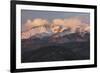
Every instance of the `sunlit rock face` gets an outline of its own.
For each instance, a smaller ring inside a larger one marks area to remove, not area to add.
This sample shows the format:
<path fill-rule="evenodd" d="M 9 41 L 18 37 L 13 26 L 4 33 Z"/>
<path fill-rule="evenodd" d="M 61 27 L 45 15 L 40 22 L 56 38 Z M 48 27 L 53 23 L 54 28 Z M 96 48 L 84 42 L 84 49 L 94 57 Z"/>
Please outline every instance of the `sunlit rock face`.
<path fill-rule="evenodd" d="M 50 24 L 54 26 L 51 26 L 51 29 L 53 33 L 59 33 L 61 31 L 61 27 L 58 25 Z"/>
<path fill-rule="evenodd" d="M 21 39 L 26 39 L 30 38 L 30 34 L 31 35 L 27 30 L 26 32 L 22 32 L 21 35 Z"/>
<path fill-rule="evenodd" d="M 23 32 L 22 33 L 22 37 L 20 38 L 24 39 L 27 39 L 31 37 L 31 36 L 35 36 L 36 34 L 40 33 L 40 28 L 33 28 L 35 29 L 31 29 L 27 31 Z"/>
<path fill-rule="evenodd" d="M 90 32 L 90 25 L 88 24 L 83 24 L 84 28 L 83 29 L 84 32 Z"/>

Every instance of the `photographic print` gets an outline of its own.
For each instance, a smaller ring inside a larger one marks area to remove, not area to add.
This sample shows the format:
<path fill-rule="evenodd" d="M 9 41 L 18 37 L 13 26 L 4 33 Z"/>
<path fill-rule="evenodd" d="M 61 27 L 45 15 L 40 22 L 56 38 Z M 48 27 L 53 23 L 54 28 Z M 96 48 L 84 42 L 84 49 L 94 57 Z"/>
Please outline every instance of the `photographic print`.
<path fill-rule="evenodd" d="M 38 62 L 51 61 L 55 61 L 72 60 L 83 60 L 90 59 L 90 15 L 89 13 L 71 12 L 64 12 L 46 11 L 28 10 L 21 10 L 21 27 L 22 25 L 21 32 L 21 62 Z"/>
<path fill-rule="evenodd" d="M 12 72 L 13 70 L 20 71 L 33 71 L 46 70 L 74 68 L 97 67 L 96 66 L 96 44 L 95 46 L 96 38 L 95 40 L 96 34 L 96 6 L 76 5 L 65 4 L 51 3 L 34 2 L 16 1 L 12 1 L 12 26 L 12 31 L 15 31 L 12 37 L 16 39 L 16 41 L 12 41 L 13 47 L 11 50 L 12 54 L 11 53 L 13 59 L 10 61 L 14 62 L 11 64 Z M 15 23 L 16 25 L 17 26 L 13 26 Z"/>

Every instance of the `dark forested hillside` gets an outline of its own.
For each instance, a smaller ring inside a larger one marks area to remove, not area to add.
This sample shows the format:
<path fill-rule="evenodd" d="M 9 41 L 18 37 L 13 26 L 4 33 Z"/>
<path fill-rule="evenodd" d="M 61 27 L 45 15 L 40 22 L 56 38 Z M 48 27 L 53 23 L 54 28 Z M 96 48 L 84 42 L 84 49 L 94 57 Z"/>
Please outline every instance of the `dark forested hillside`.
<path fill-rule="evenodd" d="M 35 37 L 35 36 L 28 39 L 22 39 L 21 44 L 21 58 L 22 56 L 21 61 L 24 62 L 37 62 L 52 61 L 56 61 L 71 60 L 82 60 L 89 59 L 90 57 L 90 41 L 89 37 L 90 37 L 89 33 L 85 33 L 84 35 L 81 35 L 77 33 L 73 33 L 71 34 L 67 34 L 63 36 L 60 35 L 62 34 L 55 34 L 51 36 L 47 36 L 42 38 Z M 38 36 L 40 36 L 39 34 Z"/>

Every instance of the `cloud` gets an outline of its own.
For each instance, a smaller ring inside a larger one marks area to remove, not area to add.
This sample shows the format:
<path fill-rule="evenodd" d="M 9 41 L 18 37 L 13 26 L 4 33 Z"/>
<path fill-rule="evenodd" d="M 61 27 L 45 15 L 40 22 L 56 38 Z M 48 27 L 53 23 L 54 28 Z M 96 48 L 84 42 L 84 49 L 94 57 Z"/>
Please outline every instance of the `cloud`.
<path fill-rule="evenodd" d="M 65 31 L 63 30 L 69 29 L 72 31 L 70 32 L 75 32 L 76 31 L 76 27 L 77 28 L 82 24 L 81 20 L 80 20 L 76 18 L 69 18 L 67 19 L 54 19 L 51 25 L 51 28 L 52 32 L 59 32 L 57 31 L 61 32 Z M 64 28 L 61 28 L 61 31 L 60 28 L 61 27 L 57 27 L 60 26 Z"/>
<path fill-rule="evenodd" d="M 90 32 L 90 25 L 85 23 L 82 23 L 80 27 L 81 31 L 84 32 Z"/>
<path fill-rule="evenodd" d="M 27 30 L 32 29 L 30 28 L 36 27 L 43 26 L 48 24 L 48 21 L 44 19 L 38 18 L 37 18 L 33 20 L 28 19 L 26 23 L 25 24 L 24 28 Z"/>
<path fill-rule="evenodd" d="M 65 24 L 63 25 L 67 28 L 70 28 L 72 32 L 75 32 L 78 27 L 79 29 L 80 24 L 81 26 L 81 21 L 79 19 L 73 18 L 69 18 L 71 19 L 64 19 Z"/>
<path fill-rule="evenodd" d="M 44 19 L 38 18 L 37 19 L 31 20 L 27 20 L 27 22 L 25 24 L 26 31 L 24 32 L 22 32 L 22 39 L 26 39 L 30 38 L 30 37 L 35 35 L 38 34 L 43 33 L 47 33 L 48 32 L 44 26 L 47 25 L 48 25 L 48 21 Z M 33 28 L 35 29 L 32 29 Z"/>
<path fill-rule="evenodd" d="M 32 26 L 34 27 L 39 26 L 43 26 L 49 23 L 48 22 L 48 21 L 44 19 L 38 18 L 36 20 L 35 18 L 32 22 Z"/>
<path fill-rule="evenodd" d="M 70 29 L 70 32 L 77 32 L 75 31 L 82 32 L 90 32 L 90 25 L 86 23 L 83 23 L 81 19 L 73 17 L 72 18 L 62 19 L 56 18 L 58 19 L 53 19 L 51 23 L 48 23 L 50 22 L 45 19 L 39 18 L 37 18 L 33 20 L 27 20 L 26 24 L 25 22 L 25 28 L 29 31 L 27 31 L 23 33 L 22 32 L 22 37 L 25 38 L 29 38 L 29 37 L 37 34 L 38 32 L 38 34 L 43 33 L 49 32 L 45 29 L 47 28 L 43 26 L 48 25 L 50 25 L 49 29 L 53 32 L 51 33 L 55 33 L 62 32 L 67 29 Z M 33 28 L 35 29 L 32 29 Z"/>
<path fill-rule="evenodd" d="M 24 25 L 23 28 L 26 30 L 28 30 L 33 27 L 31 25 L 32 22 L 29 18 Z"/>
<path fill-rule="evenodd" d="M 61 32 L 61 28 L 62 30 L 61 26 L 64 24 L 64 20 L 62 19 L 54 19 L 53 21 L 52 19 L 51 27 L 50 28 L 53 33 L 56 33 Z"/>
<path fill-rule="evenodd" d="M 52 24 L 56 25 L 60 25 L 64 24 L 64 20 L 62 19 L 54 19 L 52 22 Z"/>
<path fill-rule="evenodd" d="M 77 30 L 78 29 L 79 29 L 78 32 L 86 32 L 84 31 L 89 32 L 90 30 L 90 25 L 82 22 L 82 20 L 77 17 L 71 17 L 73 18 L 61 19 L 55 19 L 52 21 L 51 28 L 52 32 L 57 33 L 58 32 L 62 32 L 67 29 L 70 29 L 70 32 L 76 32 Z M 60 26 L 64 28 L 62 28 L 58 27 Z"/>

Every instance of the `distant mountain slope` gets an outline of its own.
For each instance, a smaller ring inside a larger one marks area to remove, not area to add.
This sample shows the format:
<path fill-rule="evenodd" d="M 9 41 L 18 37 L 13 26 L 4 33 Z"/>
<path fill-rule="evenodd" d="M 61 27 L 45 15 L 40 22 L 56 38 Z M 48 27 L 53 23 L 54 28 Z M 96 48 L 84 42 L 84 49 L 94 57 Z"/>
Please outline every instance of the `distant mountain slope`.
<path fill-rule="evenodd" d="M 90 49 L 89 42 L 68 42 L 70 43 L 58 44 L 60 45 L 54 44 L 48 46 L 46 45 L 39 48 L 35 50 L 33 48 L 35 47 L 31 48 L 25 48 L 27 49 L 23 48 L 22 49 L 22 55 L 21 53 L 22 57 L 22 60 L 20 61 L 25 62 L 37 62 L 52 61 L 57 61 L 72 60 L 83 60 L 91 58 L 90 57 Z"/>

